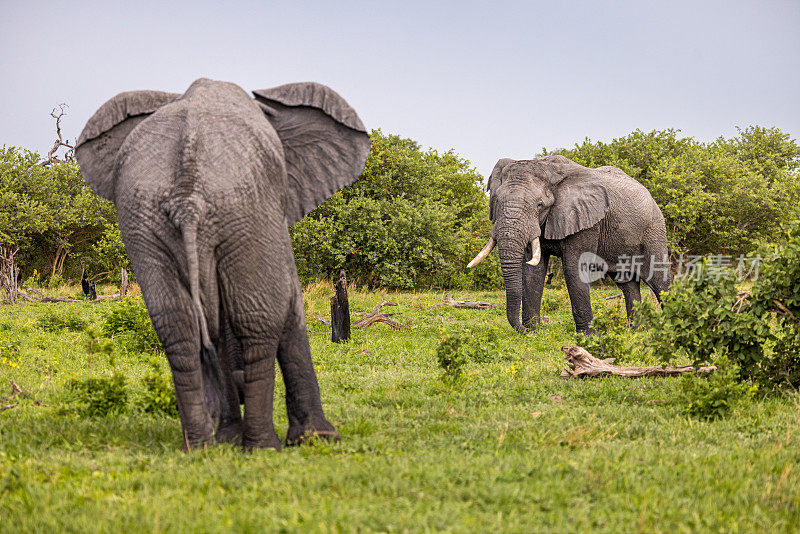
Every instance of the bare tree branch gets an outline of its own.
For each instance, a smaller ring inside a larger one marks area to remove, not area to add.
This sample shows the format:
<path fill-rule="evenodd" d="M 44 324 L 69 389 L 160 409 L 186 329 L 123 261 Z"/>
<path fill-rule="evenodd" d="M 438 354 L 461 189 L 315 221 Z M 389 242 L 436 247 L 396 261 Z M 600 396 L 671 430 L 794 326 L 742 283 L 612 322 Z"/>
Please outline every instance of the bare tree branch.
<path fill-rule="evenodd" d="M 70 144 L 68 139 L 65 141 L 62 135 L 60 122 L 62 118 L 66 113 L 64 109 L 69 107 L 66 103 L 60 103 L 57 108 L 53 108 L 50 115 L 56 120 L 56 139 L 51 149 L 47 155 L 47 159 L 38 164 L 43 168 L 60 161 L 56 153 L 62 147 L 69 149 L 65 152 L 63 161 L 70 161 L 74 159 L 74 144 Z"/>

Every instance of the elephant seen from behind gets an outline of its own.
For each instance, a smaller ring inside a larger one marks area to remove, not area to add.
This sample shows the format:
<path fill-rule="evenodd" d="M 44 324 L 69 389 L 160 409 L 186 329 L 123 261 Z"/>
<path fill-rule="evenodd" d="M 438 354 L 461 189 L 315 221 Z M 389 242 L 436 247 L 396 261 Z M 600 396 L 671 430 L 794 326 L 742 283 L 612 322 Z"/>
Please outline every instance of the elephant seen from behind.
<path fill-rule="evenodd" d="M 124 92 L 103 104 L 87 123 L 75 149 L 84 179 L 100 195 L 116 203 L 121 233 L 150 315 L 171 367 L 186 448 L 202 446 L 214 440 L 240 442 L 245 448 L 282 447 L 272 422 L 276 358 L 285 381 L 288 418 L 287 444 L 299 443 L 308 433 L 338 439 L 337 432 L 324 416 L 318 383 L 312 363 L 301 292 L 289 236 L 289 227 L 341 188 L 357 179 L 363 169 L 370 146 L 369 136 L 355 111 L 335 91 L 315 83 L 295 83 L 255 92 L 255 99 L 235 84 L 199 78 L 182 94 L 148 91 Z"/>
<path fill-rule="evenodd" d="M 487 246 L 469 263 L 470 268 L 482 261 L 497 245 L 506 292 L 508 321 L 517 331 L 524 332 L 536 328 L 540 321 L 540 307 L 550 256 L 562 258 L 564 275 L 577 331 L 591 334 L 592 313 L 589 290 L 593 275 L 606 273 L 613 276 L 623 293 L 629 319 L 633 312 L 633 302 L 640 300 L 640 281 L 645 281 L 660 301 L 660 293 L 669 288 L 671 281 L 665 221 L 659 208 L 646 188 L 616 167 L 587 168 L 559 155 L 530 160 L 500 159 L 495 166 L 487 185 L 490 195 L 490 218 L 494 224 Z"/>

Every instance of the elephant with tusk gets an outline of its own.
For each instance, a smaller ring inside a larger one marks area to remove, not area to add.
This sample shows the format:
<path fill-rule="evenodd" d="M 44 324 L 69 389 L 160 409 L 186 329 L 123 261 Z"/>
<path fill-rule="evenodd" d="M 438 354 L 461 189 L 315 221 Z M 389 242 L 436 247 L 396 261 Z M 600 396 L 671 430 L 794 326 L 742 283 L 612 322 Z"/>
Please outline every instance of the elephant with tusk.
<path fill-rule="evenodd" d="M 591 333 L 592 312 L 589 295 L 589 282 L 604 274 L 612 275 L 623 292 L 628 318 L 632 317 L 634 301 L 640 300 L 640 281 L 645 281 L 660 301 L 660 294 L 671 284 L 665 222 L 662 213 L 645 187 L 616 167 L 606 166 L 593 169 L 582 166 L 559 155 L 530 160 L 500 159 L 495 166 L 487 185 L 490 195 L 490 218 L 493 223 L 492 233 L 486 245 L 467 267 L 473 267 L 485 259 L 496 245 L 498 249 L 506 293 L 508 322 L 518 331 L 525 332 L 539 325 L 541 300 L 550 256 L 561 257 L 577 332 Z"/>

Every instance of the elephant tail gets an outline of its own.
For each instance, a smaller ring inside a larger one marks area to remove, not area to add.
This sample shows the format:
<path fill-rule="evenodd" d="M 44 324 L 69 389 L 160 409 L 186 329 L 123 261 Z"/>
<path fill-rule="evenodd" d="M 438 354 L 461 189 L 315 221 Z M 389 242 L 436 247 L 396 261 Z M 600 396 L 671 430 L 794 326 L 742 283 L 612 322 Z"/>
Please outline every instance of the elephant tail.
<path fill-rule="evenodd" d="M 201 351 L 200 358 L 203 380 L 203 387 L 206 403 L 212 418 L 219 418 L 221 413 L 221 406 L 224 389 L 224 380 L 219 358 L 216 350 L 210 338 L 207 322 L 203 309 L 200 297 L 199 270 L 199 263 L 197 241 L 197 221 L 192 221 L 182 227 L 184 249 L 186 256 L 191 297 L 197 318 L 201 335 Z"/>

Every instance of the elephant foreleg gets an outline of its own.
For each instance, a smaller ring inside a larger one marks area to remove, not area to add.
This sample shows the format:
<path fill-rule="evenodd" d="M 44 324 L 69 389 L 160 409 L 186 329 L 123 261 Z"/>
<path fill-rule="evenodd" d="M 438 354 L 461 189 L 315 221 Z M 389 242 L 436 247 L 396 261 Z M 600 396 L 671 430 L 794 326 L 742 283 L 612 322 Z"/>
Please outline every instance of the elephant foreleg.
<path fill-rule="evenodd" d="M 540 261 L 535 267 L 527 264 L 523 264 L 523 288 L 522 311 L 522 322 L 523 326 L 530 329 L 535 329 L 540 325 L 541 301 L 545 284 L 550 256 L 546 254 L 543 254 Z"/>

